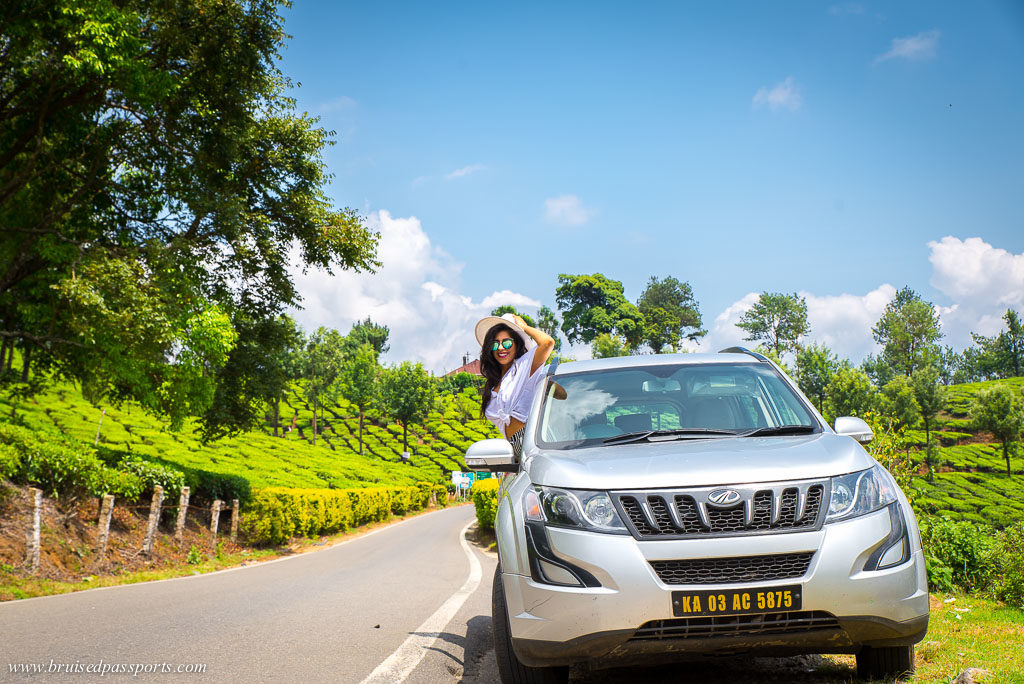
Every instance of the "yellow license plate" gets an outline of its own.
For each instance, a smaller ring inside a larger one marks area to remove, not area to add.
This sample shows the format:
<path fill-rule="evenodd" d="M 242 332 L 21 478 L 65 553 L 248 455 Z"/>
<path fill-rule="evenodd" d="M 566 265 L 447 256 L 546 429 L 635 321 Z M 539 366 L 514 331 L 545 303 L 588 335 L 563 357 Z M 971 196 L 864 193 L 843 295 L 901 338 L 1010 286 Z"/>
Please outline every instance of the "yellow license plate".
<path fill-rule="evenodd" d="M 730 615 L 800 610 L 802 602 L 802 588 L 798 585 L 750 589 L 726 590 L 672 591 L 673 616 L 680 617 Z"/>

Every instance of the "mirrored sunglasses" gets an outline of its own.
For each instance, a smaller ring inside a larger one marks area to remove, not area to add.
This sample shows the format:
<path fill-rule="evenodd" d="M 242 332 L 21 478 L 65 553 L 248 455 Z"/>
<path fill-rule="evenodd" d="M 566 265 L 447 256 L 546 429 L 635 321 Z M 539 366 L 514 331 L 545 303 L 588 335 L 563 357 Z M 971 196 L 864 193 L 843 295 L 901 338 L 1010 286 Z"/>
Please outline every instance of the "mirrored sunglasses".
<path fill-rule="evenodd" d="M 493 342 L 492 351 L 496 351 L 499 349 L 499 345 L 503 349 L 507 350 L 513 347 L 515 343 L 511 338 L 507 338 L 499 342 L 497 340 Z"/>

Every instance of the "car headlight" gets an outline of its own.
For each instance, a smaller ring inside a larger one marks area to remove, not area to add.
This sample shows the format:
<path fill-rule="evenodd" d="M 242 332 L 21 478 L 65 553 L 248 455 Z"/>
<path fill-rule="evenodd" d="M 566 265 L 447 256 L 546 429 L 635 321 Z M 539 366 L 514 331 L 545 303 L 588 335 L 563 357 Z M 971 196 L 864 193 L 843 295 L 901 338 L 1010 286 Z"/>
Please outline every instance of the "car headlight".
<path fill-rule="evenodd" d="M 897 485 L 888 472 L 878 464 L 869 469 L 831 478 L 831 497 L 826 519 L 826 523 L 852 518 L 870 513 L 897 501 Z"/>
<path fill-rule="evenodd" d="M 608 494 L 602 491 L 576 490 L 550 487 L 536 486 L 527 490 L 524 496 L 524 511 L 527 520 L 553 525 L 606 533 L 627 534 L 627 530 L 615 509 Z"/>

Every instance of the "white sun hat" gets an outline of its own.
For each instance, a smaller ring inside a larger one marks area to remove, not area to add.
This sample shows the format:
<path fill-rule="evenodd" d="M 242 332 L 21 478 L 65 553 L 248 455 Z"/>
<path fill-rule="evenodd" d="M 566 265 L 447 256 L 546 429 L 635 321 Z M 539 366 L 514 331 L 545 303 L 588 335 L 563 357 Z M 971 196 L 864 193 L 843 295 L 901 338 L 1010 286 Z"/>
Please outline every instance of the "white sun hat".
<path fill-rule="evenodd" d="M 514 322 L 514 315 L 509 312 L 499 317 L 497 316 L 489 316 L 485 317 L 478 322 L 475 327 L 475 335 L 478 342 L 481 346 L 488 331 L 497 324 L 502 323 L 509 326 L 518 336 L 525 349 L 529 350 L 536 346 L 536 342 L 519 326 Z"/>

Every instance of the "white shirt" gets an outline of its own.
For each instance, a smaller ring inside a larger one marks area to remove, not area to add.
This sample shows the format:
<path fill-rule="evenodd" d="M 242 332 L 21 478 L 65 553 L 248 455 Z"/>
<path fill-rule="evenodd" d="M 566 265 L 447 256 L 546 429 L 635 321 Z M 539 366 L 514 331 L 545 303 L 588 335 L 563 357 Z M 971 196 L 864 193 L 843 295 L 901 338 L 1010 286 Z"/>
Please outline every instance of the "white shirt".
<path fill-rule="evenodd" d="M 536 389 L 540 386 L 545 376 L 543 364 L 531 376 L 530 372 L 536 350 L 535 346 L 513 362 L 512 368 L 503 377 L 498 391 L 492 391 L 490 401 L 485 412 L 485 417 L 495 425 L 503 437 L 511 418 L 526 422 Z"/>

